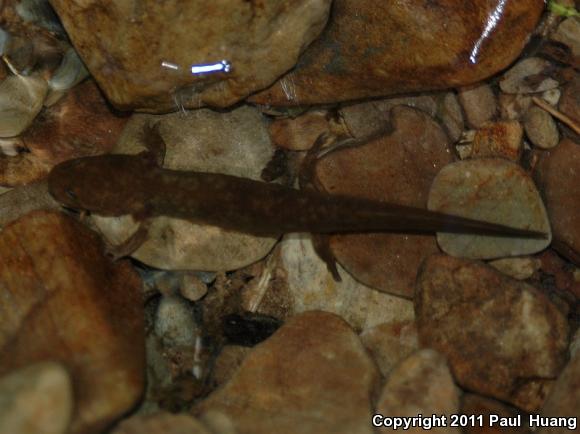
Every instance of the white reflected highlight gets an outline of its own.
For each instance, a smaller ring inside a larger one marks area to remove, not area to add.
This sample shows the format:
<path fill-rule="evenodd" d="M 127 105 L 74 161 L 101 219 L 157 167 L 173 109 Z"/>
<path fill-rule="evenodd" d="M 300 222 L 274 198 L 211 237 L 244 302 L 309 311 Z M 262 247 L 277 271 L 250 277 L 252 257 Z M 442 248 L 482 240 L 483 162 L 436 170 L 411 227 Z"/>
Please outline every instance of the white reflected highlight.
<path fill-rule="evenodd" d="M 479 38 L 476 42 L 470 54 L 469 59 L 472 64 L 476 64 L 480 49 L 483 43 L 490 35 L 493 31 L 498 25 L 501 19 L 504 12 L 505 7 L 508 0 L 500 0 L 493 11 L 489 16 L 485 27 L 482 32 Z"/>
<path fill-rule="evenodd" d="M 228 73 L 231 69 L 231 64 L 227 60 L 223 60 L 217 63 L 207 64 L 200 64 L 191 66 L 191 73 L 195 75 L 200 74 L 215 72 L 221 72 Z"/>
<path fill-rule="evenodd" d="M 174 70 L 179 70 L 179 66 L 173 63 L 165 61 L 162 61 L 161 65 L 166 68 Z"/>

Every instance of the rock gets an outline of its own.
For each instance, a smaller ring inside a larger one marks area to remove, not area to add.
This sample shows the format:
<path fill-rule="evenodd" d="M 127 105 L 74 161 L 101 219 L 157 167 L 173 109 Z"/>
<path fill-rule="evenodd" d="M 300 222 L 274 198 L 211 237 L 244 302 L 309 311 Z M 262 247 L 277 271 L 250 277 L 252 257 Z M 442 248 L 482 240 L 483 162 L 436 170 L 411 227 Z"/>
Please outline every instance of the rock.
<path fill-rule="evenodd" d="M 490 122 L 483 124 L 481 128 L 476 131 L 473 142 L 471 157 L 502 157 L 517 162 L 520 158 L 523 147 L 523 129 L 521 125 L 518 121 L 512 120 L 508 121 Z"/>
<path fill-rule="evenodd" d="M 522 94 L 537 93 L 556 88 L 560 85 L 552 76 L 556 68 L 547 60 L 537 57 L 530 57 L 522 60 L 517 63 L 505 73 L 499 82 L 499 86 L 504 93 L 517 93 Z"/>
<path fill-rule="evenodd" d="M 481 427 L 478 423 L 470 424 L 464 428 L 465 434 L 528 434 L 532 432 L 526 427 L 527 417 L 522 411 L 495 400 L 471 393 L 467 393 L 462 396 L 461 413 L 470 416 L 474 416 L 475 420 L 479 421 L 478 417 L 483 417 L 483 423 Z M 500 427 L 497 421 L 492 427 L 489 422 L 491 414 L 503 418 L 515 418 L 520 415 L 522 425 L 515 427 Z"/>
<path fill-rule="evenodd" d="M 514 280 L 481 263 L 458 259 L 443 255 L 434 255 L 425 262 L 418 277 L 415 304 L 420 345 L 438 350 L 447 357 L 456 381 L 465 389 L 510 403 L 529 412 L 535 412 L 541 407 L 551 380 L 557 377 L 565 362 L 568 340 L 568 327 L 566 316 L 541 292 L 529 284 Z"/>
<path fill-rule="evenodd" d="M 580 123 L 580 74 L 576 74 L 575 78 L 566 84 L 558 107 L 560 111 L 571 118 L 575 123 Z"/>
<path fill-rule="evenodd" d="M 458 94 L 459 101 L 465 113 L 468 126 L 476 129 L 481 127 L 486 123 L 493 120 L 497 112 L 497 103 L 495 95 L 489 84 L 484 83 L 472 87 L 461 89 Z"/>
<path fill-rule="evenodd" d="M 531 107 L 526 114 L 524 124 L 525 131 L 527 136 L 533 145 L 542 149 L 549 149 L 555 147 L 559 142 L 559 132 L 555 121 L 549 113 L 539 107 Z"/>
<path fill-rule="evenodd" d="M 73 408 L 73 395 L 71 378 L 65 368 L 60 364 L 52 362 L 45 362 L 28 366 L 20 369 L 0 378 L 0 432 L 14 434 L 65 434 L 71 419 Z"/>
<path fill-rule="evenodd" d="M 525 94 L 512 94 L 500 92 L 498 99 L 500 118 L 506 120 L 518 120 L 524 117 L 528 110 L 533 105 L 532 96 Z"/>
<path fill-rule="evenodd" d="M 88 80 L 73 88 L 56 104 L 43 110 L 34 123 L 22 136 L 23 143 L 33 155 L 51 165 L 70 159 L 87 156 L 103 154 L 110 152 L 116 143 L 129 118 L 128 115 L 120 115 L 113 112 L 93 80 Z"/>
<path fill-rule="evenodd" d="M 529 278 L 541 267 L 541 262 L 539 259 L 531 257 L 518 257 L 516 258 L 507 258 L 499 259 L 489 262 L 489 265 L 504 274 L 518 280 L 524 280 Z"/>
<path fill-rule="evenodd" d="M 458 161 L 448 165 L 441 170 L 433 182 L 429 196 L 428 209 L 435 211 L 502 224 L 516 228 L 536 230 L 549 234 L 547 239 L 518 238 L 514 237 L 496 237 L 464 234 L 438 233 L 437 240 L 441 249 L 450 255 L 475 259 L 490 259 L 531 254 L 542 250 L 548 246 L 551 240 L 550 225 L 547 214 L 539 194 L 533 182 L 519 165 L 502 159 L 494 158 Z"/>
<path fill-rule="evenodd" d="M 23 366 L 42 361 L 50 360 L 62 363 L 71 374 L 75 398 L 75 412 L 70 429 L 71 433 L 97 433 L 132 407 L 140 397 L 143 390 L 144 364 L 144 330 L 140 283 L 138 277 L 127 262 L 113 264 L 102 254 L 102 246 L 95 234 L 73 220 L 60 214 L 40 211 L 29 214 L 5 227 L 0 235 L 0 249 L 3 265 L 0 269 L 0 316 L 3 320 L 0 324 L 0 375 Z"/>
<path fill-rule="evenodd" d="M 383 376 L 388 377 L 395 365 L 418 349 L 418 339 L 416 327 L 414 321 L 390 321 L 364 330 L 360 335 L 361 340 L 375 361 Z"/>
<path fill-rule="evenodd" d="M 267 283 L 265 289 L 263 284 L 243 289 L 243 308 L 250 311 L 257 311 L 281 317 L 312 310 L 320 310 L 334 313 L 342 318 L 358 332 L 385 322 L 412 321 L 414 317 L 412 301 L 377 291 L 358 282 L 339 267 L 342 282 L 335 281 L 324 263 L 314 251 L 310 238 L 300 234 L 291 234 L 284 237 L 275 256 L 277 270 L 273 273 L 262 276 L 258 280 Z"/>
<path fill-rule="evenodd" d="M 433 427 L 429 431 L 439 433 L 461 433 L 459 428 L 450 426 L 450 414 L 458 414 L 460 391 L 454 382 L 445 357 L 432 349 L 424 349 L 416 352 L 401 362 L 392 372 L 384 386 L 376 406 L 377 413 L 384 416 L 401 417 L 416 417 L 420 415 L 431 419 L 431 415 L 436 415 L 434 419 L 439 418 L 443 415 L 447 415 L 447 424 L 437 427 Z M 415 434 L 423 433 L 426 428 L 422 427 L 411 427 L 405 431 Z"/>
<path fill-rule="evenodd" d="M 50 166 L 41 160 L 33 157 L 28 153 L 22 152 L 15 156 L 8 157 L 0 155 L 0 185 L 14 187 L 26 185 L 26 184 L 42 178 L 49 172 Z"/>
<path fill-rule="evenodd" d="M 4 79 L 0 84 L 0 137 L 13 137 L 20 134 L 29 127 L 42 108 L 49 87 L 43 78 L 36 76 L 11 75 Z"/>
<path fill-rule="evenodd" d="M 322 433 L 344 433 L 353 434 L 374 432 L 369 423 L 371 416 L 370 395 L 377 386 L 380 375 L 355 333 L 343 320 L 332 314 L 320 312 L 307 312 L 292 318 L 271 337 L 253 349 L 246 357 L 239 369 L 229 382 L 195 407 L 195 413 L 199 414 L 210 411 L 223 413 L 232 421 L 237 433 Z"/>
<path fill-rule="evenodd" d="M 545 418 L 552 417 L 563 417 L 568 422 L 574 423 L 574 429 L 571 424 L 569 427 L 546 427 L 538 430 L 538 434 L 545 434 L 550 433 L 557 434 L 561 434 L 577 428 L 578 419 L 580 419 L 580 357 L 577 355 L 570 360 L 553 387 L 541 411 L 540 415 Z"/>
<path fill-rule="evenodd" d="M 320 104 L 455 87 L 476 83 L 508 66 L 519 54 L 543 11 L 544 3 L 539 0 L 523 3 L 515 1 L 491 2 L 466 2 L 454 0 L 435 3 L 423 0 L 414 0 L 403 3 L 353 0 L 338 0 L 333 3 L 330 23 L 321 36 L 302 55 L 296 67 L 268 89 L 251 97 L 252 102 L 282 106 Z"/>
<path fill-rule="evenodd" d="M 391 133 L 371 140 L 363 145 L 341 149 L 326 155 L 316 163 L 316 176 L 322 187 L 331 194 L 342 194 L 393 203 L 418 207 L 425 207 L 429 186 L 440 168 L 452 160 L 447 138 L 440 126 L 424 113 L 408 107 L 398 106 L 391 110 L 393 129 Z M 330 237 L 331 251 L 341 265 L 359 281 L 381 291 L 409 298 L 413 296 L 417 268 L 425 257 L 438 251 L 433 235 L 375 233 L 334 235 Z"/>
<path fill-rule="evenodd" d="M 194 302 L 199 300 L 207 293 L 208 289 L 206 285 L 200 278 L 196 272 L 186 271 L 158 271 L 153 273 L 149 276 L 150 280 L 148 283 L 151 291 L 158 292 L 164 295 L 171 296 L 178 294 L 185 299 Z"/>
<path fill-rule="evenodd" d="M 536 172 L 536 179 L 545 199 L 551 221 L 554 237 L 568 245 L 576 252 L 580 252 L 580 191 L 576 187 L 580 182 L 580 146 L 568 139 L 563 139 L 558 146 L 548 151 L 542 156 Z"/>
<path fill-rule="evenodd" d="M 74 158 L 107 153 L 113 148 L 128 118 L 113 114 L 110 108 L 93 81 L 87 81 L 68 92 L 58 103 L 41 111 L 31 126 L 21 135 L 22 147 L 28 151 L 10 159 L 5 164 L 11 163 L 4 169 L 5 185 L 24 185 L 45 178 L 51 168 L 59 162 Z"/>
<path fill-rule="evenodd" d="M 218 387 L 226 383 L 234 374 L 238 369 L 246 357 L 251 352 L 251 348 L 238 345 L 225 345 L 220 352 L 215 361 L 212 378 L 216 386 Z"/>
<path fill-rule="evenodd" d="M 166 295 L 162 296 L 157 309 L 155 320 L 155 332 L 157 336 L 161 338 L 166 346 L 194 346 L 196 338 L 201 334 L 194 319 L 193 308 L 190 302 L 176 295 Z"/>
<path fill-rule="evenodd" d="M 142 132 L 144 124 L 152 120 L 159 121 L 162 136 L 168 148 L 164 166 L 176 170 L 194 170 L 206 172 L 223 173 L 255 179 L 259 179 L 262 170 L 270 159 L 274 151 L 267 132 L 264 118 L 256 109 L 244 106 L 227 113 L 219 113 L 205 109 L 189 112 L 184 115 L 179 113 L 156 117 L 137 115 L 130 120 L 115 150 L 116 153 L 133 154 L 143 151 Z M 155 268 L 170 269 L 217 271 L 237 269 L 259 260 L 271 250 L 276 241 L 274 237 L 259 237 L 226 230 L 212 226 L 194 224 L 185 220 L 160 217 L 153 220 L 148 240 L 131 255 L 135 258 Z M 97 225 L 109 242 L 116 245 L 128 238 L 137 228 L 131 216 L 119 218 L 99 217 L 94 219 Z"/>
<path fill-rule="evenodd" d="M 422 95 L 413 97 L 402 97 L 373 100 L 343 107 L 341 108 L 339 112 L 350 135 L 356 138 L 370 138 L 384 133 L 389 129 L 391 121 L 391 110 L 395 107 L 401 105 L 415 108 L 429 114 L 431 117 L 436 115 L 438 106 L 436 98 L 430 95 Z"/>
<path fill-rule="evenodd" d="M 108 0 L 94 0 L 89 2 L 78 0 L 72 2 L 56 0 L 51 2 L 85 64 L 111 102 L 118 108 L 124 110 L 135 109 L 148 112 L 158 113 L 206 105 L 225 107 L 234 104 L 253 92 L 266 87 L 295 65 L 299 55 L 319 34 L 326 23 L 331 2 L 327 0 L 271 0 L 258 3 L 233 1 L 221 1 L 219 7 L 202 1 L 182 3 L 161 4 L 153 0 L 141 1 L 138 6 L 114 3 Z M 197 73 L 191 67 L 209 65 L 224 68 L 222 61 L 230 66 L 229 72 Z M 191 31 L 192 22 L 195 26 L 195 32 Z"/>
<path fill-rule="evenodd" d="M 444 94 L 436 116 L 441 122 L 444 127 L 451 142 L 454 143 L 459 140 L 465 127 L 462 109 L 457 96 L 452 91 Z"/>
<path fill-rule="evenodd" d="M 580 21 L 574 17 L 569 17 L 562 21 L 559 25 L 555 33 L 551 34 L 551 39 L 559 42 L 569 47 L 573 56 L 580 57 Z"/>
<path fill-rule="evenodd" d="M 575 304 L 580 297 L 580 279 L 574 274 L 577 269 L 553 250 L 547 250 L 539 255 L 541 275 L 541 282 L 548 291 L 552 291 L 556 293 L 571 304 Z"/>
<path fill-rule="evenodd" d="M 147 415 L 137 415 L 124 420 L 110 433 L 113 434 L 140 434 L 144 433 L 151 434 L 211 434 L 214 432 L 205 427 L 202 423 L 191 416 L 184 414 L 172 414 L 168 412 L 159 412 Z"/>
<path fill-rule="evenodd" d="M 61 210 L 60 204 L 54 200 L 48 192 L 48 187 L 46 182 L 38 182 L 12 189 L 0 194 L 0 228 L 32 211 L 39 209 L 44 209 Z"/>
<path fill-rule="evenodd" d="M 270 125 L 269 130 L 272 142 L 278 146 L 289 150 L 298 151 L 310 149 L 316 140 L 321 134 L 330 132 L 331 126 L 330 113 L 322 110 L 313 110 L 294 118 L 275 119 Z"/>

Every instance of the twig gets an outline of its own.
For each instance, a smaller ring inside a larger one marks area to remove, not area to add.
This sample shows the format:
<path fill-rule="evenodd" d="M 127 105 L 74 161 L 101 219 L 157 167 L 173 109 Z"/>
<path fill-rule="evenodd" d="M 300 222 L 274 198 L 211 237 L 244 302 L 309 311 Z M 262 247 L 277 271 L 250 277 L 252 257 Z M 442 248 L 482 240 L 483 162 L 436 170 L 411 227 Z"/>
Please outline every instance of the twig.
<path fill-rule="evenodd" d="M 532 97 L 533 102 L 541 108 L 545 110 L 571 128 L 576 134 L 580 134 L 580 126 L 575 121 L 552 106 L 542 99 L 537 97 Z"/>

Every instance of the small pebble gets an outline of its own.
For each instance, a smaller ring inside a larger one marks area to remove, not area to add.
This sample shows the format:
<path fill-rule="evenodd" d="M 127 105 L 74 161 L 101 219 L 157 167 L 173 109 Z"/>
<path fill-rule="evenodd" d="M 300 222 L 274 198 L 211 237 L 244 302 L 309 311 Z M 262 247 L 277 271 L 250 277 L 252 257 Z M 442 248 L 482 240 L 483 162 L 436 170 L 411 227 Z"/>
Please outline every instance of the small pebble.
<path fill-rule="evenodd" d="M 476 131 L 472 146 L 472 157 L 502 157 L 514 161 L 518 161 L 522 152 L 523 129 L 520 123 L 514 119 L 510 121 L 488 122 Z"/>
<path fill-rule="evenodd" d="M 458 93 L 459 101 L 465 113 L 468 126 L 476 129 L 481 127 L 487 122 L 492 120 L 495 116 L 497 112 L 497 103 L 496 98 L 490 85 L 484 83 L 473 87 L 460 89 Z"/>
<path fill-rule="evenodd" d="M 549 149 L 555 147 L 559 142 L 559 133 L 556 122 L 550 114 L 539 107 L 531 107 L 526 114 L 524 122 L 524 126 L 526 134 L 531 143 L 541 149 Z"/>
<path fill-rule="evenodd" d="M 330 132 L 331 127 L 328 112 L 321 110 L 309 111 L 295 118 L 276 119 L 269 125 L 269 132 L 273 143 L 278 146 L 289 150 L 298 151 L 310 149 L 316 140 L 321 134 Z"/>
<path fill-rule="evenodd" d="M 504 258 L 488 262 L 492 267 L 504 274 L 519 280 L 524 280 L 529 278 L 541 267 L 541 260 L 531 257 L 522 257 L 518 258 Z"/>
<path fill-rule="evenodd" d="M 177 295 L 164 295 L 161 299 L 157 311 L 155 319 L 155 332 L 164 342 L 168 346 L 193 346 L 199 332 L 198 327 L 194 319 L 193 310 L 191 303 Z"/>
<path fill-rule="evenodd" d="M 503 75 L 499 82 L 501 90 L 506 93 L 521 94 L 537 93 L 556 88 L 560 85 L 555 79 L 550 78 L 556 68 L 548 61 L 538 57 L 529 57 L 520 61 Z"/>

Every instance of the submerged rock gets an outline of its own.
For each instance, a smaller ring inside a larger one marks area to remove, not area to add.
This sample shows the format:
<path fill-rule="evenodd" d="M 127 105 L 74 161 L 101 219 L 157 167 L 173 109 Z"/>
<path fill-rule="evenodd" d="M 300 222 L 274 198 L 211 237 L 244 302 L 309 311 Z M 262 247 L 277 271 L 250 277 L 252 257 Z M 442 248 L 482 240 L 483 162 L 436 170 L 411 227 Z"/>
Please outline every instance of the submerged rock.
<path fill-rule="evenodd" d="M 415 207 L 425 207 L 429 187 L 440 168 L 453 160 L 448 148 L 448 138 L 440 126 L 424 112 L 404 106 L 397 106 L 391 110 L 392 134 L 381 136 L 359 146 L 342 149 L 330 153 L 319 160 L 316 166 L 316 175 L 324 189 L 333 194 L 341 194 Z M 332 252 L 340 264 L 358 280 L 381 291 L 409 298 L 413 296 L 416 271 L 425 257 L 438 251 L 433 235 L 390 233 L 344 234 L 331 236 L 330 245 Z"/>
<path fill-rule="evenodd" d="M 468 234 L 437 233 L 437 241 L 443 251 L 453 256 L 482 259 L 490 259 L 535 253 L 547 247 L 551 240 L 550 223 L 541 198 L 532 180 L 519 165 L 499 158 L 483 158 L 456 162 L 448 165 L 440 171 L 434 181 L 429 194 L 428 208 L 432 210 L 519 228 L 540 231 L 548 235 L 547 239 L 540 239 L 512 237 L 499 237 Z"/>
<path fill-rule="evenodd" d="M 551 383 L 560 373 L 567 355 L 568 325 L 566 317 L 548 297 L 532 286 L 505 276 L 485 264 L 458 259 L 439 254 L 431 257 L 426 261 L 417 280 L 417 293 L 415 297 L 415 305 L 420 345 L 438 350 L 447 357 L 455 378 L 462 387 L 512 404 L 527 411 L 536 412 L 541 406 Z"/>
<path fill-rule="evenodd" d="M 426 90 L 456 87 L 477 82 L 507 67 L 518 56 L 545 7 L 542 0 L 524 2 L 511 0 L 477 1 L 448 0 L 435 2 L 422 0 L 399 2 L 379 2 L 372 0 L 338 0 L 333 3 L 330 24 L 319 38 L 302 55 L 296 68 L 281 78 L 275 85 L 251 98 L 254 102 L 279 106 L 303 105 L 329 103 Z"/>
<path fill-rule="evenodd" d="M 34 212 L 5 227 L 0 235 L 0 318 L 0 375 L 36 362 L 53 361 L 62 363 L 71 375 L 74 391 L 75 408 L 70 427 L 70 433 L 98 433 L 131 408 L 140 397 L 144 386 L 144 329 L 140 282 L 137 275 L 126 262 L 113 264 L 103 255 L 102 246 L 97 236 L 79 223 L 61 214 L 49 212 Z"/>
<path fill-rule="evenodd" d="M 195 408 L 195 413 L 220 412 L 230 419 L 239 434 L 286 433 L 304 433 L 371 434 L 371 395 L 378 385 L 380 374 L 355 333 L 342 319 L 332 314 L 321 312 L 307 312 L 292 318 L 271 337 L 250 352 L 229 382 L 212 394 Z"/>
<path fill-rule="evenodd" d="M 56 0 L 51 2 L 85 64 L 109 99 L 117 108 L 159 113 L 208 105 L 222 107 L 232 105 L 255 91 L 267 87 L 282 74 L 294 66 L 300 53 L 318 36 L 327 21 L 331 0 L 291 0 L 243 1 L 223 0 L 218 3 L 202 1 L 159 2 L 155 0 L 145 0 L 137 2 L 117 2 L 109 0 L 80 0 L 68 1 Z M 214 67 L 222 71 L 203 73 L 191 68 Z"/>
<path fill-rule="evenodd" d="M 254 108 L 244 106 L 227 113 L 219 113 L 206 109 L 162 116 L 136 115 L 130 120 L 115 149 L 115 153 L 136 154 L 143 150 L 143 127 L 147 122 L 158 121 L 167 149 L 164 167 L 176 170 L 194 170 L 203 172 L 222 173 L 259 180 L 262 170 L 270 159 L 274 151 L 269 138 L 264 117 Z M 216 271 L 237 269 L 261 259 L 270 251 L 276 240 L 275 236 L 256 236 L 222 229 L 215 226 L 195 224 L 186 220 L 164 217 L 155 217 L 152 222 L 147 241 L 131 255 L 137 259 L 153 267 L 164 269 L 180 269 Z M 131 216 L 117 217 L 95 217 L 96 223 L 106 238 L 113 244 L 119 244 L 130 236 L 137 227 Z M 171 196 L 174 192 L 167 190 L 166 195 Z"/>

